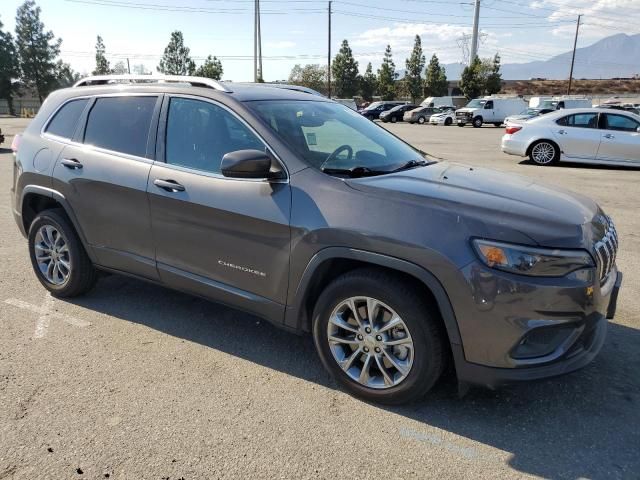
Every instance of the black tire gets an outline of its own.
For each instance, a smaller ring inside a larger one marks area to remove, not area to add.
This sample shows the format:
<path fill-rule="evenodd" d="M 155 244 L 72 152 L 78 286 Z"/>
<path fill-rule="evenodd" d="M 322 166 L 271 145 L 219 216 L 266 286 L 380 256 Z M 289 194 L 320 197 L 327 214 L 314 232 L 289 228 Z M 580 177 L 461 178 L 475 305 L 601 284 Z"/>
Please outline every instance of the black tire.
<path fill-rule="evenodd" d="M 457 123 L 457 126 L 459 127 L 463 127 L 467 124 L 465 123 Z"/>
<path fill-rule="evenodd" d="M 397 122 L 397 118 L 394 116 L 392 116 L 390 120 L 391 120 L 391 123 L 395 123 Z"/>
<path fill-rule="evenodd" d="M 502 126 L 502 123 L 497 122 L 493 124 L 494 126 L 498 128 Z"/>
<path fill-rule="evenodd" d="M 443 372 L 446 361 L 445 333 L 435 307 L 426 302 L 423 295 L 410 283 L 391 274 L 373 269 L 358 269 L 341 276 L 328 285 L 317 300 L 313 315 L 313 330 L 314 342 L 322 363 L 327 370 L 345 390 L 365 400 L 390 405 L 406 403 L 419 399 L 431 389 Z M 327 333 L 329 318 L 335 308 L 344 300 L 358 296 L 367 296 L 377 299 L 392 308 L 402 319 L 408 328 L 414 344 L 414 353 L 413 364 L 407 376 L 396 385 L 381 390 L 363 385 L 349 377 L 336 361 L 330 348 Z"/>
<path fill-rule="evenodd" d="M 421 116 L 419 118 L 418 116 L 417 122 L 422 125 L 422 123 L 423 125 L 426 121 L 425 117 Z"/>
<path fill-rule="evenodd" d="M 93 288 L 97 279 L 97 272 L 87 254 L 75 230 L 62 209 L 54 209 L 40 212 L 30 225 L 28 237 L 30 258 L 35 273 L 40 283 L 55 297 L 72 297 L 84 294 Z M 69 258 L 71 266 L 68 277 L 64 283 L 60 284 L 50 283 L 39 269 L 35 253 L 35 240 L 39 229 L 47 224 L 59 231 L 66 242 L 69 253 Z"/>
<path fill-rule="evenodd" d="M 479 128 L 482 127 L 483 123 L 483 121 L 482 117 L 475 117 L 472 122 L 472 126 L 475 128 Z"/>
<path fill-rule="evenodd" d="M 533 143 L 529 149 L 529 157 L 531 162 L 537 165 L 544 166 L 550 166 L 558 163 L 560 155 L 560 151 L 557 145 L 553 142 L 549 140 L 543 139 L 544 140 L 539 140 Z M 543 150 L 549 153 L 547 155 L 543 155 L 536 151 L 538 149 Z"/>
<path fill-rule="evenodd" d="M 451 118 L 447 117 L 445 120 L 444 125 L 446 126 L 450 126 L 452 124 L 453 120 Z"/>

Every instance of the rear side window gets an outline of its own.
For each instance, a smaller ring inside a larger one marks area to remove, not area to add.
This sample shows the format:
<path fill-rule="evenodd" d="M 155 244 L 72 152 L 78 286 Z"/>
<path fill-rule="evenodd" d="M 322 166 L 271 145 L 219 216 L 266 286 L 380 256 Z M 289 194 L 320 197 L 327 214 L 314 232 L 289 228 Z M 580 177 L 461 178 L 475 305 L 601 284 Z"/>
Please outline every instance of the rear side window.
<path fill-rule="evenodd" d="M 576 114 L 563 117 L 557 120 L 556 123 L 563 126 L 579 128 L 597 128 L 597 113 L 583 113 L 581 114 Z"/>
<path fill-rule="evenodd" d="M 153 113 L 157 98 L 151 96 L 139 97 L 128 96 L 124 97 L 116 97 L 98 98 L 89 115 L 85 132 L 84 143 L 114 151 L 141 157 L 145 156 L 148 137 Z"/>
<path fill-rule="evenodd" d="M 45 131 L 47 133 L 68 139 L 72 138 L 78 123 L 79 118 L 88 102 L 88 99 L 79 99 L 68 102 L 61 107 L 50 122 Z"/>

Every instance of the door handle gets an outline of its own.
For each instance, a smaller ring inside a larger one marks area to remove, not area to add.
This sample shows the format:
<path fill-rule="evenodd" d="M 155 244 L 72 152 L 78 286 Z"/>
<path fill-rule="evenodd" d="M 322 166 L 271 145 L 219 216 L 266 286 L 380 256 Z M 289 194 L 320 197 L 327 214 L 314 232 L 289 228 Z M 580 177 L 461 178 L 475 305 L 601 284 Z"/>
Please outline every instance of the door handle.
<path fill-rule="evenodd" d="M 567 132 L 563 129 L 560 130 L 556 133 L 563 135 L 565 135 Z"/>
<path fill-rule="evenodd" d="M 83 167 L 82 163 L 76 159 L 74 158 L 64 158 L 61 160 L 61 164 L 66 167 L 70 169 L 82 169 Z"/>
<path fill-rule="evenodd" d="M 155 179 L 153 182 L 156 186 L 169 192 L 180 192 L 185 191 L 185 187 L 173 180 L 169 180 Z"/>
<path fill-rule="evenodd" d="M 614 135 L 610 134 L 605 134 L 604 137 L 608 139 L 614 139 L 615 137 Z"/>

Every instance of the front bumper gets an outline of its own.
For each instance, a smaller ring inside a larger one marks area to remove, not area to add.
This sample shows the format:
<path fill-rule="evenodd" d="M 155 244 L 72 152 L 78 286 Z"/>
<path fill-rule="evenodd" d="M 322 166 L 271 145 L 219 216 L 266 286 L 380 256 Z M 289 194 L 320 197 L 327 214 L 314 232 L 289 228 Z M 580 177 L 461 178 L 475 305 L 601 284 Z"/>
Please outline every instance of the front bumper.
<path fill-rule="evenodd" d="M 459 345 L 452 345 L 453 354 L 458 381 L 465 383 L 480 385 L 493 388 L 503 385 L 558 376 L 577 370 L 587 365 L 597 356 L 603 345 L 606 337 L 607 320 L 613 318 L 616 312 L 618 293 L 622 283 L 623 274 L 616 271 L 614 276 L 611 280 L 612 285 L 606 295 L 600 298 L 595 308 L 570 324 L 573 329 L 573 335 L 568 335 L 566 341 L 557 348 L 552 354 L 527 362 L 522 362 L 509 368 L 480 364 L 469 360 L 463 347 Z M 523 331 L 523 339 L 529 333 Z M 557 313 L 561 317 L 565 314 Z"/>

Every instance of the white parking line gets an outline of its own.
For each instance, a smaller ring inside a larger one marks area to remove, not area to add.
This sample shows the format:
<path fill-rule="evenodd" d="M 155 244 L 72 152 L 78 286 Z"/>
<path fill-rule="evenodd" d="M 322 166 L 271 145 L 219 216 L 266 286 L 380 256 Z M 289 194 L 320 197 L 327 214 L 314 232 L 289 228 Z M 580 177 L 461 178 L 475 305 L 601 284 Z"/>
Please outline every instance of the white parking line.
<path fill-rule="evenodd" d="M 43 338 L 47 333 L 51 319 L 57 319 L 71 325 L 82 328 L 90 326 L 90 322 L 72 317 L 64 314 L 53 311 L 54 300 L 48 293 L 43 303 L 40 307 L 19 299 L 11 298 L 4 300 L 4 303 L 26 310 L 36 313 L 40 315 L 37 321 L 34 336 L 34 338 Z"/>

